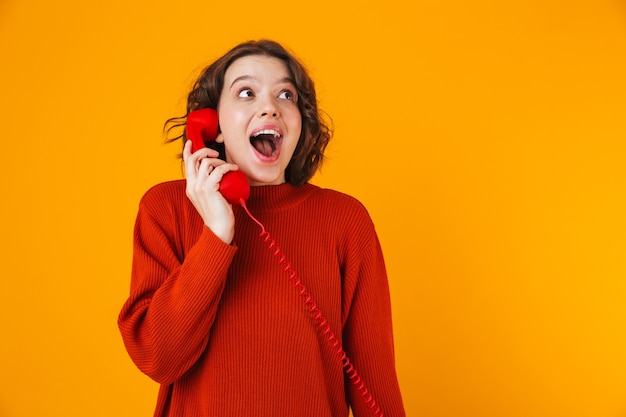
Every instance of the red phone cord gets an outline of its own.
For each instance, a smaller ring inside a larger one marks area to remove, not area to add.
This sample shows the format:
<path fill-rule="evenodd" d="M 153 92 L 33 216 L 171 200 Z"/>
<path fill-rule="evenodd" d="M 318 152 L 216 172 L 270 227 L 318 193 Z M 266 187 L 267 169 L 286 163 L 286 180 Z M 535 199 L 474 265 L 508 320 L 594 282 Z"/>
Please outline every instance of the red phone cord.
<path fill-rule="evenodd" d="M 340 359 L 344 370 L 359 392 L 366 403 L 372 411 L 374 416 L 380 417 L 384 417 L 382 410 L 378 405 L 354 367 L 326 319 L 301 280 L 297 273 L 293 268 L 274 240 L 266 230 L 263 224 L 252 215 L 245 204 L 245 200 L 241 199 L 240 203 L 250 218 L 261 227 L 261 231 L 260 236 L 264 237 L 264 242 L 268 243 L 268 248 L 272 251 L 274 256 L 279 258 L 278 264 L 284 266 L 284 270 L 289 276 L 289 280 L 293 282 L 294 287 L 298 290 L 299 295 L 303 297 L 305 306 L 310 305 L 309 311 L 314 322 L 319 321 L 318 326 L 323 329 L 322 333 L 330 344 L 332 348 L 336 348 L 335 352 Z"/>

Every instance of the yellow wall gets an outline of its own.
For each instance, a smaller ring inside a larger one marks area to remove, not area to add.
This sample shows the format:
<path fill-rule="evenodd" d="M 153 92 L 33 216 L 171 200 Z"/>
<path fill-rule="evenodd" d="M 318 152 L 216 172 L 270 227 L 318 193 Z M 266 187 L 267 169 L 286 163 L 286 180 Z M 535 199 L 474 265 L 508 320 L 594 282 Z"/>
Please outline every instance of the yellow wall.
<path fill-rule="evenodd" d="M 0 417 L 132 417 L 152 415 L 156 385 L 136 369 L 124 351 L 115 320 L 128 291 L 132 227 L 139 197 L 152 184 L 181 176 L 176 145 L 162 145 L 161 126 L 165 119 L 182 112 L 185 92 L 199 68 L 239 41 L 269 36 L 282 42 L 305 60 L 317 82 L 322 107 L 333 116 L 337 129 L 327 165 L 314 182 L 353 194 L 367 205 L 378 228 L 388 264 L 393 299 L 399 376 L 409 417 L 626 417 L 626 116 L 626 6 L 618 0 L 434 1 L 345 2 L 324 0 L 306 3 L 279 0 L 272 2 L 152 1 L 4 0 L 0 5 L 0 93 L 2 202 L 0 206 L 2 278 L 0 309 Z"/>

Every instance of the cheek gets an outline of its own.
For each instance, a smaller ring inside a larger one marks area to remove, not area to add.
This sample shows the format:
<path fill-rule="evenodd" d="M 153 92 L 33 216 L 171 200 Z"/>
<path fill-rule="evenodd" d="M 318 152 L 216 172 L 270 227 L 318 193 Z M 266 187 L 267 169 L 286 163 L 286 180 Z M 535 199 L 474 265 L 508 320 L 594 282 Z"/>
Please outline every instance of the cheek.
<path fill-rule="evenodd" d="M 301 134 L 303 126 L 303 119 L 298 109 L 295 109 L 290 115 L 288 121 L 289 119 L 289 127 L 290 131 L 295 133 L 294 134 L 299 138 Z"/>
<path fill-rule="evenodd" d="M 227 110 L 219 114 L 219 121 L 220 129 L 226 138 L 234 137 L 239 134 L 242 134 L 238 131 L 241 129 L 245 129 L 245 127 L 243 128 L 245 119 L 244 119 L 243 115 L 231 110 Z"/>
<path fill-rule="evenodd" d="M 304 135 L 302 134 L 303 128 L 302 123 L 300 120 L 294 127 L 294 132 L 296 132 L 295 136 L 296 136 L 295 140 L 294 149 L 295 149 L 297 145 L 301 139 L 299 139 Z M 304 138 L 302 139 L 303 141 L 304 139 Z"/>
<path fill-rule="evenodd" d="M 289 158 L 287 159 L 291 160 L 300 141 L 300 138 L 301 134 L 299 130 L 298 133 L 290 143 L 289 146 L 288 155 L 289 153 Z"/>

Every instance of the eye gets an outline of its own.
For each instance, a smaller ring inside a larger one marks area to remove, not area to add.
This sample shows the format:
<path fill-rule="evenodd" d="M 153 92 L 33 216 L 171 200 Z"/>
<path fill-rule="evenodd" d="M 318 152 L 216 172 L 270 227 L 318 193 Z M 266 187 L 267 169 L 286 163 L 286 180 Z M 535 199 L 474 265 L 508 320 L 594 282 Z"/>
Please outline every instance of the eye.
<path fill-rule="evenodd" d="M 254 95 L 253 91 L 251 89 L 247 88 L 241 88 L 238 93 L 238 97 L 253 97 Z"/>
<path fill-rule="evenodd" d="M 284 90 L 280 93 L 279 98 L 294 101 L 296 100 L 296 97 L 295 93 L 290 90 Z"/>

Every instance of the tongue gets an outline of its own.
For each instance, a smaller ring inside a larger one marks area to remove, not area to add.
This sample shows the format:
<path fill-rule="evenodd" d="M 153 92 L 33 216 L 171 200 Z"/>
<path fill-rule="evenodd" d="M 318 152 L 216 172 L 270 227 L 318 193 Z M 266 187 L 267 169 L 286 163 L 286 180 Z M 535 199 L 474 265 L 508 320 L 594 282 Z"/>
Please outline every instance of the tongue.
<path fill-rule="evenodd" d="M 273 140 L 261 138 L 253 139 L 253 145 L 257 151 L 267 157 L 272 156 L 276 148 Z"/>

